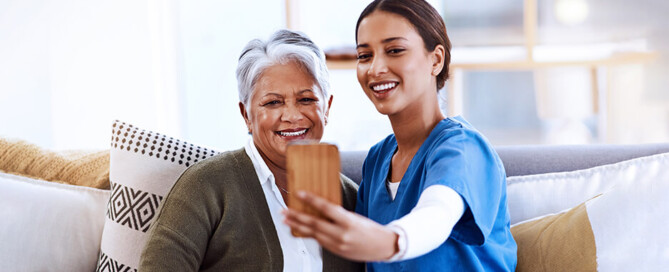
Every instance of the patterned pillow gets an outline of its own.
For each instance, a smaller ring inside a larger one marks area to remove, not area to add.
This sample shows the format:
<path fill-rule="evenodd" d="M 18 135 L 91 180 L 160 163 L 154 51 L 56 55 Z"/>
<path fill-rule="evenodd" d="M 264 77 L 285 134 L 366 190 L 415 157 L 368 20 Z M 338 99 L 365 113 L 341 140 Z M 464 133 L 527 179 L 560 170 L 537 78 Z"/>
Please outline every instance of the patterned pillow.
<path fill-rule="evenodd" d="M 617 173 L 618 179 L 613 187 L 600 195 L 564 212 L 541 217 L 514 225 L 511 230 L 518 245 L 518 271 L 665 271 L 669 262 L 669 232 L 667 228 L 669 224 L 669 198 L 665 197 L 669 189 L 669 152 L 623 162 L 598 169 Z"/>
<path fill-rule="evenodd" d="M 168 192 L 187 167 L 197 162 L 217 154 L 218 152 L 191 144 L 156 132 L 145 130 L 117 120 L 113 123 L 112 128 L 110 159 L 110 173 L 111 195 L 108 202 L 99 258 L 96 271 L 136 271 L 139 264 L 140 255 L 147 238 L 149 228 L 156 216 L 163 198 Z"/>

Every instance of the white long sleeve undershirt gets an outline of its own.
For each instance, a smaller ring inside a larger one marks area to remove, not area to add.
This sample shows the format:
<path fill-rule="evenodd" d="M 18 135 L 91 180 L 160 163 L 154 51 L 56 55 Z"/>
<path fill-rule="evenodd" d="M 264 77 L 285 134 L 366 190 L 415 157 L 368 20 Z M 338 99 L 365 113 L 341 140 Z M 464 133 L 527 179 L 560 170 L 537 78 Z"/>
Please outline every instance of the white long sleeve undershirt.
<path fill-rule="evenodd" d="M 390 222 L 387 226 L 398 234 L 398 243 L 406 246 L 399 246 L 400 251 L 385 262 L 393 262 L 406 260 L 421 256 L 435 249 L 445 242 L 455 225 L 464 213 L 464 201 L 460 195 L 452 189 L 444 185 L 431 185 L 422 192 L 416 205 L 408 214 L 399 219 Z M 387 183 L 393 200 L 396 194 L 399 183 Z"/>

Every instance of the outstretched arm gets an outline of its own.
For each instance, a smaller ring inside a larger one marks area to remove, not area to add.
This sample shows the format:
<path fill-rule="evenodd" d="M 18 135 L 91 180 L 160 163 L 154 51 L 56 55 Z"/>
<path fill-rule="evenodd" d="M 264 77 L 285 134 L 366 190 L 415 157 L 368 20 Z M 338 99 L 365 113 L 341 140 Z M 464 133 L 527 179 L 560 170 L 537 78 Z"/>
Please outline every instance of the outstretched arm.
<path fill-rule="evenodd" d="M 315 239 L 325 248 L 338 255 L 351 260 L 360 261 L 379 261 L 388 259 L 398 251 L 397 244 L 398 235 L 391 229 L 355 213 L 350 212 L 339 206 L 331 204 L 326 199 L 301 191 L 297 193 L 298 198 L 323 214 L 328 220 L 323 219 L 289 209 L 283 211 L 286 224 L 307 236 Z"/>
<path fill-rule="evenodd" d="M 303 192 L 298 192 L 298 198 L 323 214 L 329 220 L 325 220 L 312 216 L 291 210 L 284 211 L 286 224 L 308 236 L 314 238 L 325 248 L 336 254 L 352 260 L 363 261 L 400 261 L 420 256 L 433 250 L 443 243 L 449 236 L 452 229 L 464 212 L 464 202 L 458 193 L 443 185 L 434 185 L 427 188 L 421 195 L 416 207 L 407 215 L 384 226 L 360 215 L 349 212 L 338 206 L 334 205 L 319 197 Z"/>

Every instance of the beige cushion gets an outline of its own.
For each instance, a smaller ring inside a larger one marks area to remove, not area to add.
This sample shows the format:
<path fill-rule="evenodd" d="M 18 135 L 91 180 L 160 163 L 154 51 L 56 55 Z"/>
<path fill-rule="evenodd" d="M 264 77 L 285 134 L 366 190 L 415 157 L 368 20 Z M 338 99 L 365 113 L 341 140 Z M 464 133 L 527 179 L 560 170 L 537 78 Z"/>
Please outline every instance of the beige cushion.
<path fill-rule="evenodd" d="M 540 219 L 513 226 L 512 233 L 518 245 L 518 262 L 516 271 L 596 271 L 597 266 L 596 259 L 596 250 L 593 232 L 587 214 L 585 204 L 582 204 L 566 212 L 544 217 Z"/>
<path fill-rule="evenodd" d="M 109 189 L 109 150 L 97 151 L 72 151 L 56 152 L 44 149 L 40 147 L 21 140 L 13 140 L 0 138 L 0 171 L 48 181 L 105 189 Z"/>

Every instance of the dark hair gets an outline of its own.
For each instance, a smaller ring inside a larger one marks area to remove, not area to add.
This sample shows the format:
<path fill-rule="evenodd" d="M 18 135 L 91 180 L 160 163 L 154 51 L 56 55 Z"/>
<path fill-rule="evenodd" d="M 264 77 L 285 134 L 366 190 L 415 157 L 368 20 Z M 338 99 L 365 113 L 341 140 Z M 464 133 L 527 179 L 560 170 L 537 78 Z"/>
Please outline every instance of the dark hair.
<path fill-rule="evenodd" d="M 444 65 L 443 69 L 437 76 L 437 90 L 441 89 L 444 85 L 449 76 L 449 67 L 451 56 L 451 44 L 447 34 L 444 21 L 439 14 L 430 4 L 423 0 L 375 0 L 366 7 L 362 12 L 357 22 L 355 34 L 357 43 L 358 28 L 362 20 L 373 12 L 378 10 L 400 15 L 410 22 L 424 41 L 425 49 L 430 52 L 434 51 L 435 47 L 440 44 L 445 47 Z"/>

